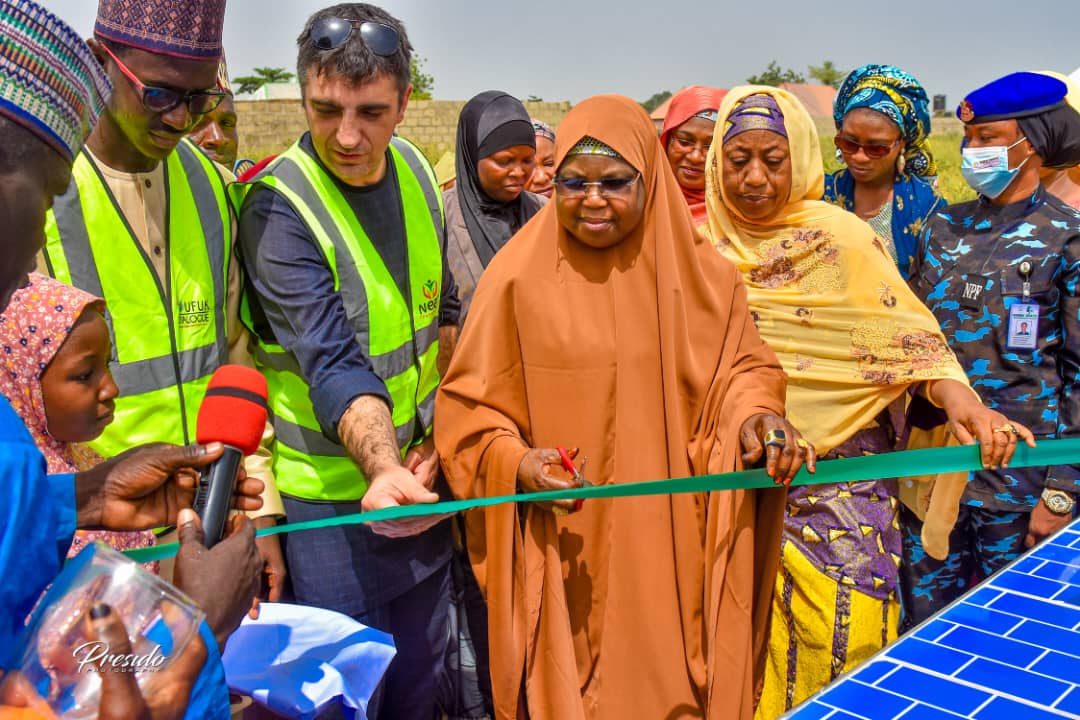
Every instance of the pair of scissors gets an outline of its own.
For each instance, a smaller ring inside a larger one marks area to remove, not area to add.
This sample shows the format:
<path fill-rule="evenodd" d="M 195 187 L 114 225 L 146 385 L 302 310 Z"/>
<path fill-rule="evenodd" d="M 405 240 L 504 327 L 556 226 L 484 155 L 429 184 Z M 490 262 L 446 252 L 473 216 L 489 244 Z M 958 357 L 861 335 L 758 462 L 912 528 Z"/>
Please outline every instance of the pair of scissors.
<path fill-rule="evenodd" d="M 560 456 L 561 465 L 567 472 L 571 474 L 580 487 L 590 487 L 593 485 L 585 479 L 584 473 L 588 458 L 584 457 L 580 470 L 575 466 L 567 449 L 561 446 L 555 446 Z M 574 511 L 579 511 L 583 506 L 584 499 L 579 499 L 575 501 Z"/>

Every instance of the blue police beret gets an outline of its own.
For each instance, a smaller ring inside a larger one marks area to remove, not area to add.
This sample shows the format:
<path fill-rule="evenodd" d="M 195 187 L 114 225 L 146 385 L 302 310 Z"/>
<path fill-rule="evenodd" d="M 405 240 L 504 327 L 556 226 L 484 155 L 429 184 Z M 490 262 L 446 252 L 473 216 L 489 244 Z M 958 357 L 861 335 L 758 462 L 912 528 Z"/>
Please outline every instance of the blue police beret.
<path fill-rule="evenodd" d="M 1032 116 L 1064 105 L 1068 89 L 1065 83 L 1054 77 L 1032 72 L 1017 72 L 1000 78 L 969 93 L 957 108 L 957 115 L 965 124 L 981 123 Z"/>

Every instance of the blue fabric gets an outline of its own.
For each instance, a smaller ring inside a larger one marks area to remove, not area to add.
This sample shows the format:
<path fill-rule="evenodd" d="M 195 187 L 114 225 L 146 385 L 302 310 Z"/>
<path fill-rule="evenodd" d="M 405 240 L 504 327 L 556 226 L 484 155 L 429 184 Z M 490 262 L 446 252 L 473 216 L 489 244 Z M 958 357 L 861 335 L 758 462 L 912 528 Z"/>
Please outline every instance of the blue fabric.
<path fill-rule="evenodd" d="M 901 69 L 890 65 L 870 64 L 858 68 L 850 73 L 840 87 L 834 102 L 834 119 L 837 130 L 841 128 L 844 116 L 856 108 L 867 108 L 886 115 L 897 125 L 905 142 L 905 173 L 927 177 L 937 174 L 936 165 L 926 139 L 932 129 L 926 91 L 914 77 Z"/>
<path fill-rule="evenodd" d="M 240 214 L 238 244 L 245 267 L 256 335 L 278 344 L 295 355 L 304 378 L 310 387 L 313 410 L 326 437 L 338 442 L 337 423 L 354 399 L 361 395 L 377 395 L 392 405 L 388 391 L 359 347 L 328 265 L 311 233 L 286 199 L 266 187 L 256 187 L 248 194 Z M 395 183 L 385 183 L 389 196 L 378 188 L 352 188 L 337 184 L 352 206 L 369 211 L 374 218 L 401 218 L 400 195 Z M 404 233 L 398 224 L 394 228 L 403 239 L 396 242 L 371 226 L 375 222 L 362 223 L 389 268 L 402 267 L 395 275 L 403 279 L 407 275 Z M 439 326 L 457 326 L 461 306 L 453 276 L 444 260 Z M 308 135 L 301 140 L 301 147 L 318 162 Z M 445 259 L 445 235 L 442 250 Z"/>
<path fill-rule="evenodd" d="M 1080 370 L 1080 214 L 1040 187 L 1028 198 L 1001 207 L 983 199 L 950 206 L 930 219 L 921 238 L 908 284 L 936 317 L 944 335 L 985 405 L 1030 428 L 1037 438 L 1080 437 L 1080 394 L 1075 391 Z M 1046 486 L 1080 495 L 1080 464 L 978 471 L 966 487 L 964 503 L 996 512 L 1030 511 Z M 1023 351 L 1008 347 L 1010 307 L 1024 300 L 1021 268 L 1029 264 L 1029 302 L 1039 306 L 1036 348 Z"/>
<path fill-rule="evenodd" d="M 366 626 L 345 615 L 324 609 L 282 603 L 261 603 L 257 620 L 246 618 L 228 640 L 223 659 L 230 688 L 289 718 L 311 720 L 338 698 L 343 707 L 360 711 L 357 717 L 365 717 L 370 699 L 395 654 L 393 638 L 388 634 Z"/>
<path fill-rule="evenodd" d="M 188 720 L 227 720 L 231 717 L 229 695 L 222 658 L 213 632 L 204 620 L 199 627 L 200 635 L 207 649 L 207 659 L 192 689 L 189 704 L 184 717 Z"/>
<path fill-rule="evenodd" d="M 1040 113 L 1064 103 L 1068 89 L 1066 84 L 1057 78 L 1034 72 L 1016 72 L 997 79 L 969 93 L 957 108 L 957 116 L 966 123 L 980 123 L 1028 116 Z"/>
<path fill-rule="evenodd" d="M 902 276 L 907 280 L 920 236 L 924 226 L 932 217 L 946 206 L 946 202 L 933 184 L 924 178 L 913 175 L 905 175 L 895 178 L 892 220 L 892 240 L 897 252 L 897 265 Z M 826 176 L 824 200 L 854 212 L 854 180 L 847 169 Z"/>
<path fill-rule="evenodd" d="M 74 476 L 65 475 L 47 479 L 45 461 L 22 422 L 5 398 L 0 397 L 0 471 L 2 499 L 0 503 L 0 652 L 0 669 L 10 669 L 17 661 L 13 654 L 26 619 L 40 594 L 58 573 L 75 530 Z"/>

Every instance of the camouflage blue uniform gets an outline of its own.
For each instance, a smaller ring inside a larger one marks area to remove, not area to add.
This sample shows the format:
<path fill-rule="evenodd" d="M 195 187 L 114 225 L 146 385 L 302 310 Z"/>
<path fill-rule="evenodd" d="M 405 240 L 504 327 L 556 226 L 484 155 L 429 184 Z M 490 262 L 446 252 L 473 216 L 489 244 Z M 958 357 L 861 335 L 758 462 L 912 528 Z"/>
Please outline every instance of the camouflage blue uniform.
<path fill-rule="evenodd" d="M 1080 436 L 1080 394 L 1074 393 L 1080 359 L 1080 214 L 1040 187 L 1028 199 L 998 207 L 985 198 L 948 207 L 931 220 L 921 237 L 909 283 L 941 323 L 942 329 L 974 387 L 986 405 L 1023 424 L 1039 438 Z M 959 520 L 950 541 L 951 555 L 943 564 L 925 555 L 920 542 L 921 525 L 912 512 L 904 508 L 904 558 L 901 581 L 906 625 L 913 626 L 963 593 L 972 579 L 981 579 L 1013 559 L 1023 550 L 1029 514 L 1047 486 L 1080 495 L 1080 465 L 1061 465 L 974 473 L 964 496 Z M 1037 305 L 1037 317 L 1020 311 Z"/>

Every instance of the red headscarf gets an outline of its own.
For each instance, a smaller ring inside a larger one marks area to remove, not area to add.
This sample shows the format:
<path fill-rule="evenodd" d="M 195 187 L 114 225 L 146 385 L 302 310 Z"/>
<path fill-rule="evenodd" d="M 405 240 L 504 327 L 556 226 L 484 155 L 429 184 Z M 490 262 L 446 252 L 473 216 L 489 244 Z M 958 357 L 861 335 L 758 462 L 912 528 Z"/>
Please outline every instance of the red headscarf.
<path fill-rule="evenodd" d="M 673 97 L 666 115 L 660 137 L 662 147 L 666 154 L 671 134 L 680 126 L 699 113 L 718 110 L 721 102 L 727 91 L 722 89 L 694 85 L 683 89 Z M 707 222 L 704 190 L 691 190 L 679 185 L 697 224 Z"/>

